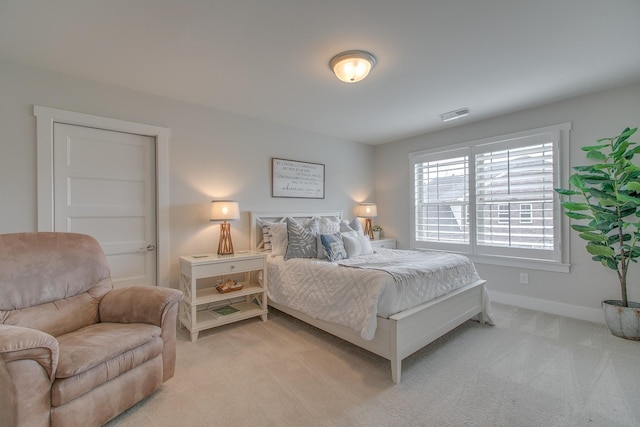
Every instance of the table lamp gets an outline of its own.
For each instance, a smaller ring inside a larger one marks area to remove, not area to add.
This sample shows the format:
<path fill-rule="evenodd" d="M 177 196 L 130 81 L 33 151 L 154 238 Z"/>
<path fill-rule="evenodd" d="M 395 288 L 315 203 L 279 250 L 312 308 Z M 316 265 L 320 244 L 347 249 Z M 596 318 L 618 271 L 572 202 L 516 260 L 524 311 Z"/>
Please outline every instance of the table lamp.
<path fill-rule="evenodd" d="M 230 229 L 230 225 L 226 220 L 236 220 L 240 218 L 239 204 L 237 202 L 228 200 L 213 200 L 211 206 L 211 212 L 210 221 L 224 221 L 220 226 L 220 236 L 218 248 L 218 255 L 229 255 L 234 253 Z"/>
<path fill-rule="evenodd" d="M 372 219 L 373 218 L 377 217 L 377 207 L 375 203 L 362 203 L 358 205 L 357 216 L 365 219 L 365 223 L 364 234 L 369 236 L 371 240 L 373 240 Z"/>

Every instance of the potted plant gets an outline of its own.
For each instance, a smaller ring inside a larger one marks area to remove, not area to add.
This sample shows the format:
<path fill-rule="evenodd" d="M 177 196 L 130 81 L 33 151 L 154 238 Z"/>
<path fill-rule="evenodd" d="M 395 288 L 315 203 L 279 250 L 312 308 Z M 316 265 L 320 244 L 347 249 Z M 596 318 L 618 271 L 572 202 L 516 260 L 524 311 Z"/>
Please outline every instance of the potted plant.
<path fill-rule="evenodd" d="M 564 201 L 562 205 L 567 216 L 583 223 L 570 225 L 586 243 L 586 249 L 594 261 L 599 262 L 604 266 L 616 271 L 621 291 L 621 300 L 609 300 L 602 303 L 606 322 L 613 334 L 627 339 L 640 340 L 640 304 L 628 301 L 627 290 L 627 277 L 631 261 L 637 264 L 637 259 L 640 255 L 640 167 L 633 163 L 634 156 L 640 152 L 640 146 L 628 140 L 638 129 L 626 128 L 619 136 L 597 140 L 597 145 L 582 147 L 586 154 L 586 158 L 593 160 L 594 164 L 586 166 L 577 166 L 573 168 L 576 172 L 570 177 L 569 182 L 574 189 L 555 189 L 557 193 L 566 196 L 581 196 L 581 201 Z"/>
<path fill-rule="evenodd" d="M 373 225 L 372 229 L 374 236 L 374 240 L 379 240 L 381 236 L 381 232 L 383 231 L 382 227 L 379 225 Z"/>

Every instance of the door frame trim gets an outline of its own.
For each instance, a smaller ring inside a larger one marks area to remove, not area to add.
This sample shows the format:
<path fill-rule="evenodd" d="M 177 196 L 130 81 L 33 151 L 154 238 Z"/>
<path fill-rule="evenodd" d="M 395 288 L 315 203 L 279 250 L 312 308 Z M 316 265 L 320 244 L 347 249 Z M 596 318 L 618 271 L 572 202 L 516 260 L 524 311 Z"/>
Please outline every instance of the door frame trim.
<path fill-rule="evenodd" d="M 156 142 L 156 204 L 157 240 L 156 278 L 157 286 L 169 287 L 169 270 L 170 262 L 169 239 L 169 165 L 168 160 L 170 129 L 156 126 L 103 117 L 53 108 L 34 105 L 34 112 L 37 124 L 37 227 L 38 231 L 54 231 L 54 195 L 53 146 L 54 136 L 53 131 L 54 123 L 59 123 L 82 126 L 154 137 Z"/>

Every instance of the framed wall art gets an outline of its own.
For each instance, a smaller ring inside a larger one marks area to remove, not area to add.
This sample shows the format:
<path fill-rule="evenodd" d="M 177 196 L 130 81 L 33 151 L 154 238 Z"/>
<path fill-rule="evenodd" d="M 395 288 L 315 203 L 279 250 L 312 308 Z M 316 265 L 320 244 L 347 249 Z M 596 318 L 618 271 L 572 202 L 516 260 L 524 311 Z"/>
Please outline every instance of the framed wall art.
<path fill-rule="evenodd" d="M 272 197 L 297 198 L 305 198 L 324 199 L 325 181 L 325 165 L 321 164 L 277 158 L 272 158 Z"/>

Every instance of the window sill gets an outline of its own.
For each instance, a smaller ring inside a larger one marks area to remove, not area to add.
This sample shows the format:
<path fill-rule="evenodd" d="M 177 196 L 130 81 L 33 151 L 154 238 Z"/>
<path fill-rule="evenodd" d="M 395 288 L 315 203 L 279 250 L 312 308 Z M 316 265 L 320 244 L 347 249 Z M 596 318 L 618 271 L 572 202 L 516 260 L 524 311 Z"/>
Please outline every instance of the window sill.
<path fill-rule="evenodd" d="M 483 255 L 473 255 L 462 252 L 448 251 L 441 251 L 443 252 L 458 253 L 467 256 L 472 262 L 476 264 L 495 265 L 507 267 L 523 268 L 527 269 L 563 273 L 570 273 L 571 264 L 552 261 L 541 260 L 525 258 Z M 416 250 L 432 251 L 437 249 L 420 248 Z"/>
<path fill-rule="evenodd" d="M 538 260 L 534 259 L 521 258 L 498 256 L 474 255 L 467 255 L 472 262 L 479 264 L 494 265 L 519 268 L 564 273 L 570 273 L 570 264 L 553 261 Z"/>

